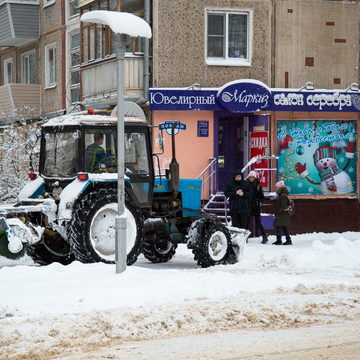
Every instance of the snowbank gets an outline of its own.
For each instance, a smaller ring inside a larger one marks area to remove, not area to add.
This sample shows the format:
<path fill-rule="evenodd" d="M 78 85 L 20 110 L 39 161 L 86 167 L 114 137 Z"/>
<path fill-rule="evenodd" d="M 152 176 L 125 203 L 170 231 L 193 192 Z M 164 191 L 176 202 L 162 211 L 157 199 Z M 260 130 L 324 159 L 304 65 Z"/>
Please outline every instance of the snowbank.
<path fill-rule="evenodd" d="M 349 232 L 340 234 L 309 234 L 293 236 L 293 247 L 260 245 L 260 238 L 250 239 L 244 253 L 242 261 L 234 265 L 218 266 L 205 269 L 198 268 L 189 249 L 181 245 L 173 261 L 165 264 L 150 264 L 143 258 L 120 275 L 115 273 L 115 265 L 73 263 L 67 266 L 53 264 L 45 267 L 31 266 L 32 262 L 28 257 L 16 262 L 0 258 L 0 346 L 2 350 L 0 359 L 38 358 L 45 359 L 43 350 L 63 352 L 65 348 L 107 345 L 111 342 L 145 339 L 183 334 L 196 334 L 242 328 L 281 328 L 303 326 L 319 323 L 330 323 L 346 319 L 360 319 L 360 233 Z"/>

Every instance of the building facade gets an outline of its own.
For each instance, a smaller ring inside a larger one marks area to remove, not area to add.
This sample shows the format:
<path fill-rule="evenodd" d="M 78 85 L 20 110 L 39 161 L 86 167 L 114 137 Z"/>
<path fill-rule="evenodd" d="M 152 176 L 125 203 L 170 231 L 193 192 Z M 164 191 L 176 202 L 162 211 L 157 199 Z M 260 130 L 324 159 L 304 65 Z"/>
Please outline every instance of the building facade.
<path fill-rule="evenodd" d="M 297 210 L 291 226 L 293 232 L 359 230 L 359 169 L 357 144 L 359 120 L 359 53 L 359 2 L 345 1 L 210 1 L 194 2 L 183 0 L 170 7 L 164 1 L 154 1 L 154 40 L 153 87 L 150 92 L 150 108 L 154 125 L 164 130 L 165 153 L 161 157 L 161 171 L 165 173 L 171 158 L 171 125 L 177 123 L 176 145 L 181 177 L 194 178 L 206 173 L 205 179 L 212 178 L 210 195 L 223 190 L 235 169 L 243 169 L 254 155 L 275 155 L 276 160 L 264 160 L 259 164 L 253 164 L 251 168 L 275 170 L 258 170 L 263 186 L 270 193 L 274 190 L 274 183 L 282 178 L 297 199 Z M 275 200 L 267 200 L 264 212 L 274 212 Z M 326 170 L 316 163 L 327 158 Z M 158 149 L 158 134 L 154 135 L 154 148 Z M 344 176 L 341 185 L 334 179 Z"/>

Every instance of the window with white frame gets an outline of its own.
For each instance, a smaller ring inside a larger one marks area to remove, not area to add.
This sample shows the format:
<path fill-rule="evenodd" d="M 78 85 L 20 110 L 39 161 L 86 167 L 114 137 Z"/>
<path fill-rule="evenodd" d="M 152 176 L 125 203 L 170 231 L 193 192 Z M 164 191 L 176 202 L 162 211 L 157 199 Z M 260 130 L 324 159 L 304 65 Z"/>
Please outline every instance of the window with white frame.
<path fill-rule="evenodd" d="M 250 65 L 251 61 L 251 38 L 250 34 L 251 28 L 251 11 L 215 10 L 207 10 L 206 14 L 207 18 L 206 24 L 206 63 L 209 65 L 227 65 L 242 66 Z"/>
<path fill-rule="evenodd" d="M 55 43 L 50 45 L 45 46 L 45 87 L 52 87 L 56 86 L 56 47 Z"/>
<path fill-rule="evenodd" d="M 44 7 L 54 4 L 56 0 L 43 0 L 43 7 Z"/>
<path fill-rule="evenodd" d="M 80 36 L 79 32 L 69 34 L 70 38 L 70 96 L 70 102 L 73 104 L 80 101 Z"/>
<path fill-rule="evenodd" d="M 31 84 L 35 84 L 36 82 L 36 54 L 35 50 L 30 52 L 22 55 L 22 83 Z"/>
<path fill-rule="evenodd" d="M 69 3 L 69 16 L 70 18 L 76 16 L 80 13 L 79 5 L 79 1 L 77 0 L 70 0 Z"/>
<path fill-rule="evenodd" d="M 4 61 L 4 84 L 9 84 L 13 82 L 13 58 L 9 58 Z"/>

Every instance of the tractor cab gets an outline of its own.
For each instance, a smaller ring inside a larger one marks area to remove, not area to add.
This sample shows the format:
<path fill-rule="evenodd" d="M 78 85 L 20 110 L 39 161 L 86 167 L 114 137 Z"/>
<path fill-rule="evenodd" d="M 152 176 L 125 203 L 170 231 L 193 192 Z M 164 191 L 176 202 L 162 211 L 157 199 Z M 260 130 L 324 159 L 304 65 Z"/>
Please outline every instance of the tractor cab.
<path fill-rule="evenodd" d="M 45 189 L 54 199 L 58 200 L 63 188 L 83 173 L 87 174 L 97 182 L 107 179 L 116 180 L 117 176 L 117 141 L 116 118 L 97 115 L 81 115 L 70 115 L 67 122 L 65 117 L 52 119 L 42 127 L 41 144 L 41 154 L 39 171 L 45 182 Z M 152 199 L 153 179 L 153 168 L 149 127 L 146 122 L 126 120 L 125 125 L 125 137 L 124 142 L 126 187 L 134 201 L 142 207 L 149 207 Z"/>

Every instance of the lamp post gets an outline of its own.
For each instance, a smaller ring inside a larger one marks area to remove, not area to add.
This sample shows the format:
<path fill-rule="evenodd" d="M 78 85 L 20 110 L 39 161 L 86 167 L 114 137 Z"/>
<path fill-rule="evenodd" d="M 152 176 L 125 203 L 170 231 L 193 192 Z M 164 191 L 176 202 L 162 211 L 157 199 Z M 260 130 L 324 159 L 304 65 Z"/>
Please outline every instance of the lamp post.
<path fill-rule="evenodd" d="M 124 156 L 124 66 L 125 44 L 123 40 L 123 34 L 129 35 L 135 37 L 142 37 L 151 38 L 151 29 L 148 23 L 142 19 L 134 15 L 129 13 L 108 11 L 104 10 L 96 10 L 85 13 L 81 16 L 80 21 L 108 25 L 117 36 L 118 46 L 116 51 L 117 59 L 117 113 L 118 111 L 117 120 L 117 162 L 118 180 L 117 184 L 118 196 L 118 213 L 115 218 L 115 247 L 116 273 L 120 273 L 126 270 L 126 259 L 127 255 L 126 248 L 126 218 L 124 217 L 125 205 L 125 195 L 124 172 L 125 161 Z"/>

